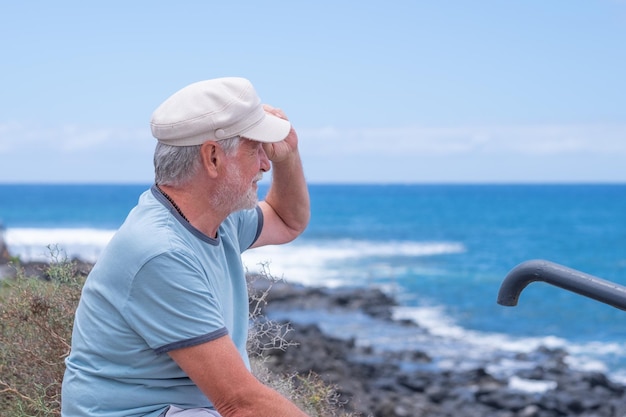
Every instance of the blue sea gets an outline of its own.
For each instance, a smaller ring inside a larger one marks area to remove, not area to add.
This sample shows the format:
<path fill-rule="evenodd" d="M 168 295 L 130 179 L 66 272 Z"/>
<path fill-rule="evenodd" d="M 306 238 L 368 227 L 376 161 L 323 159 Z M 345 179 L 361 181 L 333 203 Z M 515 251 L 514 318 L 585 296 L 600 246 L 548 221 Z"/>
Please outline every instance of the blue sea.
<path fill-rule="evenodd" d="M 357 338 L 359 343 L 388 348 L 412 348 L 431 352 L 439 366 L 463 366 L 487 360 L 487 365 L 502 369 L 523 366 L 517 359 L 519 352 L 531 352 L 539 346 L 567 349 L 569 364 L 575 368 L 604 371 L 617 380 L 626 382 L 626 312 L 538 281 L 528 286 L 522 293 L 517 307 L 503 307 L 496 303 L 499 286 L 507 273 L 519 263 L 532 259 L 549 260 L 626 286 L 626 185 L 311 185 L 312 219 L 308 230 L 292 244 L 254 249 L 243 254 L 248 270 L 257 270 L 266 264 L 271 274 L 291 282 L 330 287 L 379 287 L 396 297 L 400 305 L 395 311 L 395 318 L 414 320 L 434 337 L 426 338 L 403 327 L 395 328 L 355 317 L 342 319 L 330 313 L 307 318 L 320 323 L 328 331 Z M 0 185 L 0 220 L 4 225 L 4 235 L 12 254 L 26 260 L 50 259 L 48 246 L 55 245 L 69 256 L 93 262 L 148 185 Z"/>

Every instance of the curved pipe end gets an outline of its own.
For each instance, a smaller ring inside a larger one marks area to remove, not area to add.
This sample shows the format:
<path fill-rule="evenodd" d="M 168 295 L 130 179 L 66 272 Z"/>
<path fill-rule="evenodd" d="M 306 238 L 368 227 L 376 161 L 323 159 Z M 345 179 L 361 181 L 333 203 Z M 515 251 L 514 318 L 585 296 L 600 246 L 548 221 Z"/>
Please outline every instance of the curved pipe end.
<path fill-rule="evenodd" d="M 519 297 L 524 288 L 529 284 L 540 279 L 541 272 L 545 266 L 547 261 L 539 260 L 529 260 L 518 265 L 507 274 L 500 287 L 497 299 L 497 303 L 504 306 L 516 306 L 518 303 Z"/>
<path fill-rule="evenodd" d="M 523 289 L 529 284 L 535 281 L 541 281 L 602 302 L 619 309 L 626 310 L 626 287 L 555 263 L 543 260 L 531 260 L 522 263 L 511 270 L 502 282 L 498 295 L 497 302 L 504 306 L 515 306 Z"/>

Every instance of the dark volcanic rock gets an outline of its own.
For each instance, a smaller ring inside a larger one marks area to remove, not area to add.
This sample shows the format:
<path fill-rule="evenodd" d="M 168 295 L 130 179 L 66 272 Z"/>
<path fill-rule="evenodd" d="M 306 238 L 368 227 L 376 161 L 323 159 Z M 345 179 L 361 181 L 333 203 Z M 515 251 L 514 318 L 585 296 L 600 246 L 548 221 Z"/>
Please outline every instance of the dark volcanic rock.
<path fill-rule="evenodd" d="M 518 354 L 535 363 L 534 368 L 516 371 L 515 377 L 532 381 L 552 381 L 556 388 L 541 392 L 527 392 L 510 388 L 509 380 L 492 375 L 484 368 L 437 371 L 436 367 L 427 366 L 431 361 L 429 355 L 421 351 L 386 352 L 360 346 L 352 339 L 342 339 L 325 335 L 316 324 L 293 324 L 288 339 L 297 344 L 286 349 L 267 351 L 269 370 L 280 373 L 298 372 L 304 374 L 313 371 L 323 380 L 336 386 L 346 410 L 373 417 L 427 416 L 432 417 L 552 417 L 571 416 L 592 417 L 626 416 L 626 402 L 625 387 L 609 380 L 603 373 L 574 371 L 565 364 L 566 351 L 541 348 L 535 352 Z M 356 289 L 331 290 L 276 283 L 268 294 L 269 308 L 296 312 L 305 309 L 328 311 L 358 311 L 383 320 L 390 320 L 394 300 L 378 290 Z M 267 282 L 254 282 L 257 289 L 267 289 Z M 411 370 L 401 364 L 407 363 L 418 365 Z"/>

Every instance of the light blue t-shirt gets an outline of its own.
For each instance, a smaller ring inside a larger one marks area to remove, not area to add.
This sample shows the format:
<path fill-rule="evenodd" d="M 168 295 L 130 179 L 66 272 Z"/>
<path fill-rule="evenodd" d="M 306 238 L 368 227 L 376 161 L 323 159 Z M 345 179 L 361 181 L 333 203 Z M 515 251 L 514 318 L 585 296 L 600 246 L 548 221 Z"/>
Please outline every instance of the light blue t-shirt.
<path fill-rule="evenodd" d="M 102 417 L 157 416 L 170 404 L 181 408 L 212 407 L 211 403 L 170 357 L 167 352 L 213 340 L 227 334 L 232 338 L 247 366 L 248 298 L 245 274 L 240 255 L 259 237 L 263 219 L 260 208 L 232 213 L 220 226 L 217 239 L 207 237 L 184 220 L 154 185 L 141 196 L 138 203 L 101 255 L 86 281 L 76 314 L 72 338 L 72 351 L 67 359 L 62 391 L 62 417 Z"/>

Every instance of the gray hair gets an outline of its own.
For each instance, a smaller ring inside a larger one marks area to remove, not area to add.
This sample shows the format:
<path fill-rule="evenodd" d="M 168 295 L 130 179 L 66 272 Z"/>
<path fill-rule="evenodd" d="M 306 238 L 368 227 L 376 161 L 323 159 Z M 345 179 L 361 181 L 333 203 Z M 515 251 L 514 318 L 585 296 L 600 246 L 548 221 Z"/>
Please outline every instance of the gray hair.
<path fill-rule="evenodd" d="M 155 171 L 155 183 L 160 185 L 181 186 L 190 180 L 197 172 L 201 164 L 200 155 L 200 149 L 202 145 L 182 146 L 173 146 L 157 142 L 153 160 Z M 225 153 L 230 156 L 238 147 L 240 139 L 239 136 L 223 140 L 218 142 Z"/>

